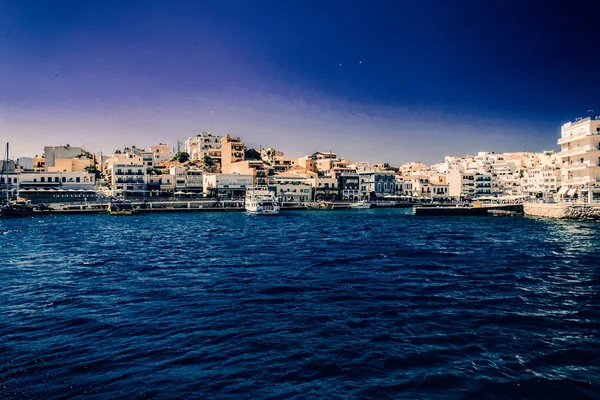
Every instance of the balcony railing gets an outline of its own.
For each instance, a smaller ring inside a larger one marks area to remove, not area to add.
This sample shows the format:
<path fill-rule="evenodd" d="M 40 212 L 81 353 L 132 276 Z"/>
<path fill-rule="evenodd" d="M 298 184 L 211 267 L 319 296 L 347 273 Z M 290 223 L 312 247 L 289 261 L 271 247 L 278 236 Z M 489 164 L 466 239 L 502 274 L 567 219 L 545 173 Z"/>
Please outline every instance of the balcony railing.
<path fill-rule="evenodd" d="M 586 168 L 596 167 L 600 166 L 600 163 L 588 162 L 590 163 L 582 162 L 584 163 L 579 162 L 577 163 L 573 163 L 569 164 L 567 163 L 563 164 L 563 168 L 567 169 Z"/>

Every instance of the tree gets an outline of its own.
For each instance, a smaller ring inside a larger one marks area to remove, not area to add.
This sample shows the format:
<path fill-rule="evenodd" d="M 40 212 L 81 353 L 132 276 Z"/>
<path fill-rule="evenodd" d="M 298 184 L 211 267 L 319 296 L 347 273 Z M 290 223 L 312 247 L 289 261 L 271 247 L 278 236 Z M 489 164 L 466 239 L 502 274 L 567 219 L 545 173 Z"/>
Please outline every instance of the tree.
<path fill-rule="evenodd" d="M 185 152 L 180 152 L 176 153 L 172 160 L 173 161 L 178 161 L 179 163 L 183 163 L 189 160 L 189 154 Z"/>
<path fill-rule="evenodd" d="M 98 169 L 97 166 L 98 168 L 97 164 L 91 164 L 83 169 L 90 174 L 94 174 L 96 179 L 97 180 L 101 178 L 101 173 Z"/>
<path fill-rule="evenodd" d="M 157 175 L 162 175 L 163 172 L 160 169 L 152 167 L 148 167 L 147 169 L 147 173 Z"/>
<path fill-rule="evenodd" d="M 214 161 L 213 160 L 208 154 L 204 155 L 203 160 L 204 165 L 208 167 L 212 167 L 214 165 Z"/>
<path fill-rule="evenodd" d="M 245 159 L 250 160 L 261 160 L 261 156 L 259 152 L 252 148 L 250 149 L 245 150 Z"/>

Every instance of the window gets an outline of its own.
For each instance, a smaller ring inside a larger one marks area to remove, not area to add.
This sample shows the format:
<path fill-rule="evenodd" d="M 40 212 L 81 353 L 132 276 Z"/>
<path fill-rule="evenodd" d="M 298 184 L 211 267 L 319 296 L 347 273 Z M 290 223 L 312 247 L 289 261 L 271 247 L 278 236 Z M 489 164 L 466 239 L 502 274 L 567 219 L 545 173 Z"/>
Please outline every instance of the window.
<path fill-rule="evenodd" d="M 62 181 L 63 183 L 66 182 L 66 177 L 62 177 Z"/>
<path fill-rule="evenodd" d="M 80 181 L 80 177 L 76 177 L 76 182 L 79 183 Z"/>

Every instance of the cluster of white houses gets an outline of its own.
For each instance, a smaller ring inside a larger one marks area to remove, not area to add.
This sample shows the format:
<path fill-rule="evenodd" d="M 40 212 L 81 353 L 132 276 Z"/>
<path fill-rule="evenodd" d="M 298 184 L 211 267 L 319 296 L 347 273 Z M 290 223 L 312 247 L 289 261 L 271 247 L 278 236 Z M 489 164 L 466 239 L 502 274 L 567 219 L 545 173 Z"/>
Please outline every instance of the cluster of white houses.
<path fill-rule="evenodd" d="M 600 201 L 600 117 L 588 117 L 564 124 L 558 142 L 562 151 L 504 153 L 500 154 L 484 152 L 460 157 L 448 156 L 440 163 L 429 166 L 413 161 L 399 167 L 348 160 L 330 151 L 316 153 L 298 158 L 291 158 L 272 148 L 261 149 L 248 159 L 246 146 L 241 138 L 205 132 L 185 140 L 183 151 L 189 155 L 189 161 L 173 162 L 176 152 L 164 143 L 143 150 L 133 146 L 108 156 L 94 155 L 79 147 L 65 146 L 45 147 L 43 157 L 21 158 L 8 164 L 0 180 L 3 190 L 18 190 L 21 196 L 44 201 L 87 198 L 98 195 L 147 197 L 166 196 L 195 196 L 233 198 L 243 197 L 247 186 L 268 185 L 282 201 L 300 203 L 322 200 L 375 200 L 393 197 L 435 200 L 479 198 L 489 196 L 509 198 L 527 197 L 573 199 L 592 201 Z"/>

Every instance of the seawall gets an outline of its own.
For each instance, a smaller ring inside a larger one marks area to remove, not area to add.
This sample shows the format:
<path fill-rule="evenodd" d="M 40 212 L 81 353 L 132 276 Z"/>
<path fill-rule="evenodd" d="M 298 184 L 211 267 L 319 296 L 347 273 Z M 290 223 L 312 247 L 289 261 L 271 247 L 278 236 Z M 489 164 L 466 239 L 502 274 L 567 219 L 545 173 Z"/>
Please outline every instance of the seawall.
<path fill-rule="evenodd" d="M 553 203 L 524 203 L 524 215 L 529 216 L 560 219 L 596 220 L 600 220 L 600 205 L 575 204 L 561 203 L 551 204 Z"/>

